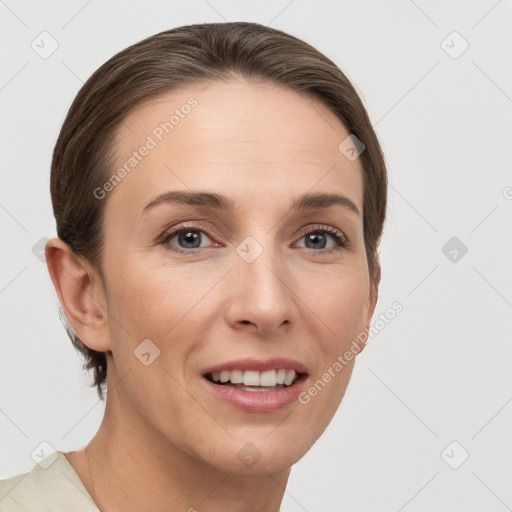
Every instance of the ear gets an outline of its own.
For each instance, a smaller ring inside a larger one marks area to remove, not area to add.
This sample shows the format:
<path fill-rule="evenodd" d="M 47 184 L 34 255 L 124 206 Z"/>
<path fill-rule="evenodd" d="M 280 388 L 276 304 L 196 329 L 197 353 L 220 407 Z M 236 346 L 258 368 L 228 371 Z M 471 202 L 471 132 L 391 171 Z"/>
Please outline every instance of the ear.
<path fill-rule="evenodd" d="M 378 298 L 379 289 L 381 278 L 381 267 L 380 262 L 376 258 L 375 267 L 375 271 L 373 276 L 371 276 L 370 286 L 369 301 L 370 305 L 369 312 L 368 324 L 369 324 L 373 316 L 376 305 Z"/>
<path fill-rule="evenodd" d="M 100 352 L 105 352 L 111 350 L 111 343 L 107 320 L 106 297 L 102 279 L 97 270 L 85 260 L 75 255 L 69 246 L 59 238 L 53 238 L 46 243 L 45 254 L 48 270 L 50 275 L 61 305 L 69 323 L 79 338 L 87 347 Z"/>
<path fill-rule="evenodd" d="M 370 277 L 369 291 L 368 300 L 366 306 L 366 312 L 361 332 L 368 334 L 378 298 L 379 288 L 381 277 L 381 269 L 380 262 L 376 258 L 374 275 Z M 363 341 L 358 338 L 360 351 L 361 351 L 366 347 L 367 337 L 366 335 Z"/>

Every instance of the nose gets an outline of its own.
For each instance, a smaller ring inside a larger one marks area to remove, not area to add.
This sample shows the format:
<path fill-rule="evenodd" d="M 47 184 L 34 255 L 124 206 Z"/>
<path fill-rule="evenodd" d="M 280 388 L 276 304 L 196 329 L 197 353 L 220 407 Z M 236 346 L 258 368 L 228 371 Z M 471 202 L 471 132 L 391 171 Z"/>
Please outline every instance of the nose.
<path fill-rule="evenodd" d="M 253 240 L 239 248 L 233 256 L 234 268 L 230 273 L 227 314 L 227 322 L 236 329 L 244 329 L 258 333 L 263 336 L 277 335 L 295 321 L 297 314 L 293 289 L 293 277 L 286 263 L 284 255 L 279 255 L 276 249 L 264 247 Z M 262 251 L 252 262 L 253 256 Z"/>

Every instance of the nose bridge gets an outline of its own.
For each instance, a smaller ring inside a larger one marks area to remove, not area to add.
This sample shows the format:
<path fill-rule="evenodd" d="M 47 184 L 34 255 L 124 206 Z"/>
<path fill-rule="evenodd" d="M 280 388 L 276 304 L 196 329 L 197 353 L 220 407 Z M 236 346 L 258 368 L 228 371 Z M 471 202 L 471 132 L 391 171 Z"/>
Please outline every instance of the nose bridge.
<path fill-rule="evenodd" d="M 255 237 L 247 236 L 236 248 L 234 258 L 234 268 L 232 274 L 232 299 L 231 310 L 234 316 L 231 320 L 240 321 L 248 321 L 256 325 L 262 330 L 268 330 L 277 327 L 286 321 L 290 321 L 293 313 L 293 294 L 290 289 L 290 283 L 291 275 L 283 255 L 273 241 L 273 237 L 270 232 L 265 235 L 261 235 L 258 241 Z"/>

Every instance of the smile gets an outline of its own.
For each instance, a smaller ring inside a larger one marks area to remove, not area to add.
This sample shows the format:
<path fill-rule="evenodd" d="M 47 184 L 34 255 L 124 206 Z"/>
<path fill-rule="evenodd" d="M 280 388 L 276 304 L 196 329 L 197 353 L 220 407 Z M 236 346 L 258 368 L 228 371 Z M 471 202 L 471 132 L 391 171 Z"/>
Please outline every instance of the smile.
<path fill-rule="evenodd" d="M 305 386 L 305 382 L 309 375 L 305 366 L 300 363 L 286 359 L 276 359 L 264 362 L 248 359 L 218 365 L 203 372 L 202 379 L 210 393 L 221 403 L 249 412 L 272 412 L 290 405 L 294 403 Z"/>

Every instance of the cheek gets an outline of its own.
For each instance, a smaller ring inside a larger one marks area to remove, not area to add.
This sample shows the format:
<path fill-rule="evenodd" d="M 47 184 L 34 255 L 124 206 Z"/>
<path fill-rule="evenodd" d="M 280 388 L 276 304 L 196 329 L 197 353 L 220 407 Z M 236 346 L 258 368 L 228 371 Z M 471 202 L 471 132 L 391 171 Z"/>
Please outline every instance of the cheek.
<path fill-rule="evenodd" d="M 336 307 L 332 307 L 331 314 L 334 325 L 333 329 L 338 339 L 343 340 L 346 344 L 347 337 L 354 338 L 360 333 L 364 326 L 367 309 L 368 299 L 368 289 L 365 283 L 357 279 L 343 285 L 342 289 L 333 294 Z"/>
<path fill-rule="evenodd" d="M 361 272 L 351 271 L 348 268 L 338 272 L 329 279 L 322 280 L 324 287 L 315 287 L 314 292 L 307 295 L 307 303 L 312 308 L 308 318 L 313 322 L 317 319 L 316 328 L 316 343 L 311 354 L 311 359 L 315 361 L 314 370 L 303 403 L 314 402 L 314 407 L 310 410 L 314 414 L 318 414 L 317 421 L 322 425 L 332 417 L 343 397 L 351 375 L 357 355 L 362 347 L 358 337 L 364 329 L 368 310 L 368 281 L 363 268 Z M 317 336 L 321 331 L 325 336 Z"/>
<path fill-rule="evenodd" d="M 311 307 L 312 314 L 316 314 L 324 323 L 326 329 L 334 339 L 333 348 L 339 348 L 355 336 L 363 329 L 367 313 L 369 290 L 367 275 L 364 268 L 359 269 L 343 268 L 330 276 L 326 276 L 321 282 L 317 281 L 313 289 L 303 290 L 302 296 L 307 297 L 307 304 Z"/>
<path fill-rule="evenodd" d="M 174 352 L 192 350 L 197 343 L 211 313 L 205 309 L 213 296 L 205 297 L 219 279 L 215 272 L 199 272 L 191 267 L 173 266 L 149 257 L 135 255 L 120 264 L 110 272 L 108 294 L 109 308 L 116 320 L 110 324 L 114 345 L 123 343 L 123 350 L 127 343 L 135 346 L 145 339 L 151 339 L 161 347 Z M 187 343 L 170 343 L 168 341 L 185 339 Z M 194 317 L 193 328 L 191 322 Z"/>

